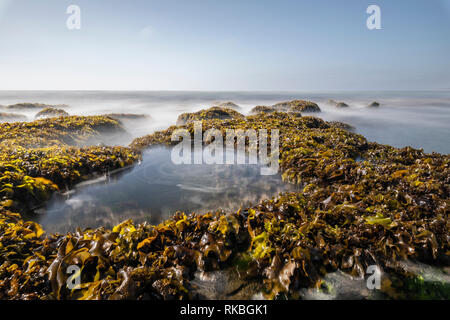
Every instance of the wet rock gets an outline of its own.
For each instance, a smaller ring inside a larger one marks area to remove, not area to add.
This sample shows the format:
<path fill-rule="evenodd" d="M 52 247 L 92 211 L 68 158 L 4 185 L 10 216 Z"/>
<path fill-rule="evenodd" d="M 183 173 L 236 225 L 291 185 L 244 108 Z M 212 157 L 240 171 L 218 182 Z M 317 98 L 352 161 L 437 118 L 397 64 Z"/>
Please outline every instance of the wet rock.
<path fill-rule="evenodd" d="M 340 102 L 336 104 L 336 107 L 339 108 L 348 108 L 349 106 L 349 105 L 343 102 Z"/>
<path fill-rule="evenodd" d="M 39 112 L 35 115 L 35 119 L 46 118 L 56 117 L 65 116 L 69 116 L 69 115 L 65 110 L 49 107 L 47 107 Z"/>
<path fill-rule="evenodd" d="M 240 278 L 239 273 L 233 268 L 229 268 L 224 270 L 205 272 L 196 272 L 193 279 L 190 283 L 190 293 L 193 298 L 213 300 L 241 300 L 258 299 L 263 286 L 255 281 L 246 281 Z"/>
<path fill-rule="evenodd" d="M 271 113 L 276 111 L 276 109 L 272 107 L 259 105 L 260 106 L 255 106 L 255 107 L 251 109 L 250 114 L 267 113 Z"/>
<path fill-rule="evenodd" d="M 380 103 L 375 101 L 371 103 L 371 105 L 370 103 L 368 107 L 372 108 L 376 108 L 380 106 Z"/>
<path fill-rule="evenodd" d="M 378 299 L 383 299 L 385 296 L 378 290 L 371 290 L 367 288 L 366 280 L 363 278 L 356 278 L 340 271 L 338 271 L 325 275 L 322 280 L 319 288 L 302 288 L 299 292 L 301 299 L 308 300 L 355 300 Z"/>
<path fill-rule="evenodd" d="M 350 106 L 344 102 L 339 102 L 332 99 L 330 99 L 329 101 L 328 99 L 328 104 L 332 105 L 338 108 L 346 108 Z"/>
<path fill-rule="evenodd" d="M 332 126 L 338 128 L 350 131 L 356 130 L 354 129 L 356 128 L 349 124 L 337 121 L 329 121 L 328 123 Z"/>
<path fill-rule="evenodd" d="M 240 106 L 230 101 L 226 102 L 218 102 L 214 103 L 212 107 L 225 108 L 237 110 L 240 110 L 241 108 Z"/>
<path fill-rule="evenodd" d="M 291 113 L 304 112 L 319 112 L 321 111 L 319 107 L 316 103 L 310 101 L 302 100 L 293 100 L 291 101 L 290 101 L 278 103 L 272 106 L 272 107 L 278 111 L 291 112 Z"/>
<path fill-rule="evenodd" d="M 177 125 L 183 125 L 191 123 L 195 121 L 202 120 L 209 120 L 216 119 L 220 120 L 235 119 L 245 119 L 244 115 L 234 110 L 227 108 L 213 107 L 211 108 L 191 113 L 184 113 L 179 116 L 177 120 Z"/>

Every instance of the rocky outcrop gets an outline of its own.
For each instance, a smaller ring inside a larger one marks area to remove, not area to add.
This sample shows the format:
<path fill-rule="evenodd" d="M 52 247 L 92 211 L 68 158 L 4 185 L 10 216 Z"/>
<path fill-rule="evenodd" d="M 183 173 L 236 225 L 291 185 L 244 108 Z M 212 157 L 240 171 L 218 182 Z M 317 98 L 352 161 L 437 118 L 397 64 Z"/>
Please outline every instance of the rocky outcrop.
<path fill-rule="evenodd" d="M 46 118 L 56 117 L 65 116 L 69 116 L 69 115 L 65 110 L 49 107 L 47 107 L 42 110 L 35 115 L 35 119 Z"/>
<path fill-rule="evenodd" d="M 319 106 L 315 103 L 310 101 L 302 100 L 293 100 L 291 101 L 290 101 L 278 103 L 272 106 L 272 107 L 278 111 L 291 112 L 291 113 L 304 112 L 321 112 L 321 110 Z"/>
<path fill-rule="evenodd" d="M 226 102 L 217 102 L 213 104 L 213 107 L 226 108 L 237 110 L 240 110 L 241 108 L 240 106 L 230 101 Z"/>
<path fill-rule="evenodd" d="M 350 106 L 344 102 L 339 102 L 332 99 L 330 99 L 329 101 L 328 99 L 328 104 L 332 105 L 338 108 L 346 108 Z"/>
<path fill-rule="evenodd" d="M 177 125 L 182 125 L 190 123 L 195 121 L 202 120 L 209 120 L 216 119 L 220 120 L 235 119 L 245 119 L 244 115 L 234 110 L 228 108 L 212 107 L 212 108 L 201 110 L 197 112 L 189 113 L 184 113 L 179 116 L 177 120 Z"/>
<path fill-rule="evenodd" d="M 251 109 L 250 114 L 267 113 L 271 113 L 276 111 L 276 109 L 272 107 L 259 105 L 260 106 L 255 106 L 255 107 Z"/>

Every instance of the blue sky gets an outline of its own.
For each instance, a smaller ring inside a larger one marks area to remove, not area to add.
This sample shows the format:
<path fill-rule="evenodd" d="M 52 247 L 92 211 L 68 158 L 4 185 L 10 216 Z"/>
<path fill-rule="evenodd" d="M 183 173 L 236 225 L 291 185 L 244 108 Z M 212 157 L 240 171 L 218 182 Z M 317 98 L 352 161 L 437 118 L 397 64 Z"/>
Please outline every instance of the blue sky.
<path fill-rule="evenodd" d="M 65 89 L 110 90 L 269 90 L 278 91 L 450 89 L 450 0 L 393 0 L 379 1 L 351 0 L 279 1 L 257 0 L 159 0 L 108 0 L 0 0 L 0 90 L 25 90 L 34 89 L 61 90 Z M 371 3 L 381 7 L 381 30 L 368 30 L 366 26 L 366 9 Z M 71 3 L 81 7 L 81 30 L 68 30 L 66 9 Z"/>

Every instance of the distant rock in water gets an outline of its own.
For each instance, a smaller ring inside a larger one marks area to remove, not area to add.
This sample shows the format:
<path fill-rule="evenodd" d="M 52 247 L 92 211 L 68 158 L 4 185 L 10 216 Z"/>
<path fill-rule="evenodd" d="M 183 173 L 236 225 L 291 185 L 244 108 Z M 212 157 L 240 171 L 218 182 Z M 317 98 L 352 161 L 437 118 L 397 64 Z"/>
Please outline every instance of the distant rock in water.
<path fill-rule="evenodd" d="M 250 114 L 267 113 L 271 113 L 276 111 L 276 109 L 272 107 L 259 105 L 260 106 L 255 106 L 255 107 L 251 109 Z"/>
<path fill-rule="evenodd" d="M 343 102 L 340 102 L 336 104 L 336 107 L 339 108 L 348 108 L 349 106 L 349 105 Z"/>
<path fill-rule="evenodd" d="M 276 104 L 272 106 L 272 107 L 278 111 L 283 111 L 292 113 L 303 112 L 321 112 L 321 110 L 317 104 L 313 102 L 304 100 L 291 100 L 293 101 L 281 102 Z"/>
<path fill-rule="evenodd" d="M 334 106 L 338 104 L 338 102 L 332 99 L 329 99 L 327 102 L 328 104 L 333 105 L 334 105 Z"/>
<path fill-rule="evenodd" d="M 148 115 L 144 114 L 140 114 L 122 113 L 112 113 L 103 115 L 117 120 L 137 120 L 150 119 L 152 118 Z"/>
<path fill-rule="evenodd" d="M 380 103 L 375 101 L 371 103 L 368 107 L 372 108 L 376 108 L 380 106 Z"/>
<path fill-rule="evenodd" d="M 332 99 L 329 99 L 328 102 L 328 104 L 332 105 L 338 108 L 346 108 L 350 106 L 344 102 L 339 102 Z"/>
<path fill-rule="evenodd" d="M 189 113 L 184 113 L 179 116 L 177 120 L 177 125 L 182 125 L 190 123 L 194 121 L 203 120 L 219 119 L 220 120 L 235 119 L 239 118 L 240 119 L 245 119 L 244 115 L 234 110 L 228 108 L 212 107 L 212 108 L 201 110 L 197 112 Z"/>
<path fill-rule="evenodd" d="M 16 121 L 27 120 L 27 118 L 25 115 L 13 113 L 0 112 L 0 121 L 9 121 L 11 120 Z"/>
<path fill-rule="evenodd" d="M 66 108 L 70 106 L 63 104 L 56 105 L 52 105 L 37 103 L 18 103 L 16 104 L 10 105 L 5 108 L 10 109 L 36 109 L 55 108 Z"/>
<path fill-rule="evenodd" d="M 230 101 L 226 102 L 217 102 L 213 104 L 213 107 L 226 108 L 238 110 L 242 109 L 241 108 L 240 106 Z"/>
<path fill-rule="evenodd" d="M 51 108 L 53 107 L 47 107 L 42 110 L 35 115 L 35 119 L 45 118 L 56 117 L 65 116 L 69 116 L 69 114 L 65 111 L 61 109 Z"/>

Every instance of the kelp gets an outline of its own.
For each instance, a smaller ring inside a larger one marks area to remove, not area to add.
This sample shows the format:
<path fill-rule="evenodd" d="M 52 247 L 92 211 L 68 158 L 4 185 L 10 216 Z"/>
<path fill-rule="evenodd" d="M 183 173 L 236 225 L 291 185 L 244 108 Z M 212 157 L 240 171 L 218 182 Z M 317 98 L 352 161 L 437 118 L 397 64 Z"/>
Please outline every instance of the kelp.
<path fill-rule="evenodd" d="M 51 107 L 47 107 L 38 112 L 35 116 L 35 119 L 43 118 L 56 117 L 65 116 L 69 116 L 69 113 L 62 109 L 59 109 Z"/>
<path fill-rule="evenodd" d="M 195 121 L 204 120 L 218 119 L 222 120 L 227 119 L 245 119 L 245 117 L 240 113 L 234 110 L 229 108 L 217 107 L 212 107 L 210 108 L 201 110 L 197 112 L 191 113 L 184 113 L 179 116 L 177 120 L 177 125 L 183 125 L 191 123 Z"/>
<path fill-rule="evenodd" d="M 369 142 L 362 136 L 343 130 L 335 123 L 330 123 L 314 117 L 296 117 L 283 113 L 272 113 L 246 117 L 246 120 L 203 121 L 203 130 L 213 127 L 223 131 L 227 128 L 280 129 L 280 166 L 284 180 L 305 186 L 302 195 L 294 194 L 261 205 L 265 209 L 249 210 L 247 228 L 252 239 L 250 253 L 260 266 L 266 266 L 258 274 L 267 276 L 267 296 L 273 298 L 282 293 L 295 296 L 295 291 L 302 286 L 314 286 L 324 272 L 339 269 L 361 277 L 369 264 L 376 264 L 388 271 L 397 272 L 396 261 L 412 259 L 434 264 L 449 264 L 449 246 L 448 230 L 449 186 L 449 155 L 427 154 L 409 147 L 400 149 Z M 170 135 L 176 127 L 171 128 L 136 140 L 130 145 L 138 150 L 154 144 L 170 144 Z M 308 259 L 299 261 L 292 257 L 311 256 L 311 252 L 320 253 L 315 260 L 322 261 L 319 265 L 307 264 Z M 285 212 L 299 211 L 303 213 L 285 222 Z M 262 216 L 261 220 L 253 224 L 254 216 Z M 296 285 L 291 288 L 290 281 Z M 194 129 L 188 125 L 188 131 Z"/>
<path fill-rule="evenodd" d="M 409 260 L 435 265 L 448 266 L 450 262 L 449 213 L 449 155 L 429 154 L 409 147 L 400 149 L 369 142 L 362 136 L 342 129 L 333 124 L 314 117 L 302 117 L 282 112 L 275 112 L 249 116 L 244 118 L 212 119 L 202 121 L 203 130 L 215 128 L 223 132 L 227 129 L 280 129 L 280 164 L 283 180 L 302 186 L 302 192 L 284 193 L 251 207 L 228 213 L 220 211 L 200 215 L 178 212 L 171 218 L 156 226 L 145 224 L 135 225 L 130 219 L 109 230 L 104 228 L 81 230 L 63 235 L 47 235 L 37 224 L 25 222 L 14 211 L 13 202 L 7 196 L 0 205 L 0 297 L 6 299 L 195 299 L 192 280 L 198 272 L 235 269 L 242 279 L 263 284 L 262 292 L 266 298 L 301 298 L 301 288 L 310 287 L 320 288 L 324 274 L 340 270 L 356 277 L 363 277 L 369 265 L 377 265 L 386 275 L 381 290 L 389 298 L 408 298 L 412 295 L 402 295 L 402 290 L 431 291 L 419 282 L 417 277 L 403 268 L 401 262 Z M 130 146 L 136 155 L 145 148 L 161 144 L 172 144 L 171 133 L 178 127 L 174 126 L 135 140 Z M 69 290 L 67 269 L 72 264 L 81 269 L 81 286 Z M 47 188 L 61 188 L 57 178 L 48 176 L 38 182 Z M 449 298 L 447 287 L 439 286 L 439 298 Z M 193 123 L 183 126 L 193 134 Z M 34 162 L 46 158 L 36 154 Z M 6 171 L 17 172 L 10 167 L 4 167 Z M 50 169 L 56 164 L 51 160 Z M 5 194 L 12 193 L 6 187 Z"/>

